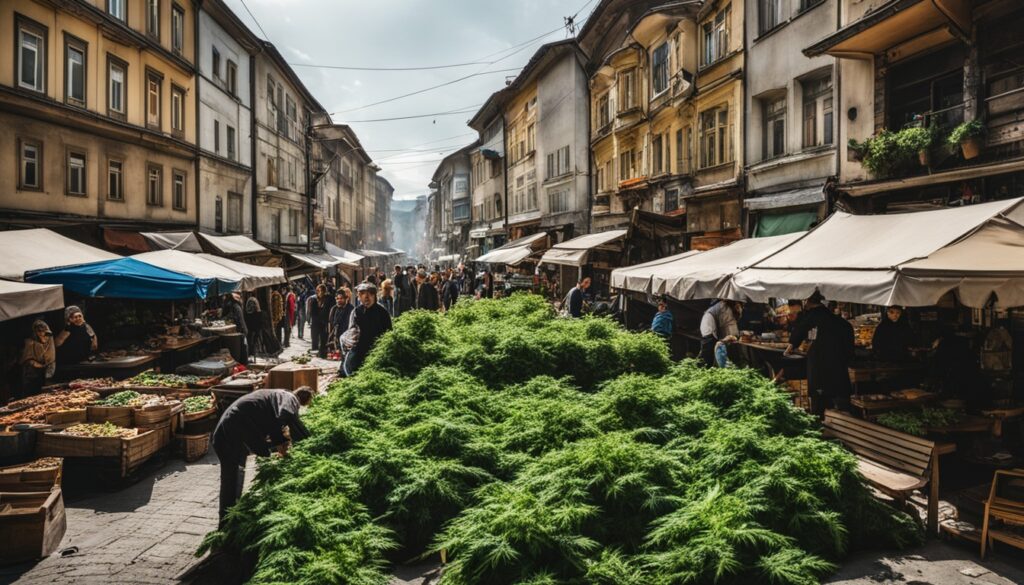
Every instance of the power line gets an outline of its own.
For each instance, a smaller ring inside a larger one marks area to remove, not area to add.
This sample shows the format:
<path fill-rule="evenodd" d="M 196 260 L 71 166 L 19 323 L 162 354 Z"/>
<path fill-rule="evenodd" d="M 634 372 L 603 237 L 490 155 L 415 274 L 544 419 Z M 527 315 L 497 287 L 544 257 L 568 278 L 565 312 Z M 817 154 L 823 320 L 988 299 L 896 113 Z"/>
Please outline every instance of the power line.
<path fill-rule="evenodd" d="M 369 152 L 394 151 L 411 149 L 431 144 L 435 144 L 439 142 L 444 142 L 458 138 L 462 138 L 470 136 L 476 136 L 476 132 L 469 132 L 434 140 L 412 145 L 407 148 L 399 149 L 365 149 Z"/>
<path fill-rule="evenodd" d="M 476 61 L 472 62 L 430 66 L 408 67 L 372 67 L 350 66 L 298 63 L 289 62 L 289 65 L 296 67 L 301 67 L 351 71 L 392 71 L 396 72 L 415 71 L 434 70 L 456 68 L 477 65 L 485 65 L 492 64 L 489 62 Z"/>
<path fill-rule="evenodd" d="M 466 80 L 478 76 L 497 73 L 504 73 L 514 71 L 520 71 L 522 67 L 513 68 L 498 70 L 478 72 L 452 80 L 436 85 L 405 94 L 382 100 L 354 108 L 331 113 L 332 116 L 348 113 L 391 102 L 417 95 Z"/>
<path fill-rule="evenodd" d="M 468 106 L 458 109 L 432 113 L 398 117 L 362 120 L 350 120 L 343 122 L 347 124 L 359 123 L 382 122 L 434 117 L 452 115 L 464 114 L 476 111 L 482 104 L 478 104 L 473 106 Z"/>
<path fill-rule="evenodd" d="M 270 41 L 269 37 L 261 25 L 247 5 L 244 0 L 239 0 L 251 18 L 263 35 L 265 40 Z"/>

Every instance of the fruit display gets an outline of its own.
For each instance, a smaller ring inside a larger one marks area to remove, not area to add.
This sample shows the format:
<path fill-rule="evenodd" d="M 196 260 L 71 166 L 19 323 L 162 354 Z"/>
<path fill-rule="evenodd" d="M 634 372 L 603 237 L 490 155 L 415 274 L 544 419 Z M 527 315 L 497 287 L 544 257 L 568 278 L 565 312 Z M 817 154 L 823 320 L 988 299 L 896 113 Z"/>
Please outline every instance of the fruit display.
<path fill-rule="evenodd" d="M 48 392 L 26 398 L 9 403 L 4 409 L 8 414 L 0 414 L 0 426 L 24 423 L 44 423 L 47 414 L 61 411 L 81 409 L 99 398 L 99 394 L 90 390 L 69 390 L 63 391 Z"/>
<path fill-rule="evenodd" d="M 673 365 L 663 342 L 652 333 L 629 333 L 607 318 L 557 319 L 543 298 L 517 294 L 508 299 L 461 302 L 444 315 L 419 310 L 404 314 L 376 345 L 358 374 L 333 384 L 326 395 L 317 397 L 303 418 L 311 434 L 284 457 L 261 459 L 255 480 L 218 531 L 209 534 L 203 546 L 239 550 L 254 561 L 249 583 L 386 584 L 392 560 L 448 555 L 441 582 L 449 585 L 574 584 L 764 583 L 798 585 L 821 582 L 849 552 L 863 548 L 899 548 L 922 542 L 922 531 L 910 517 L 874 499 L 857 470 L 856 457 L 836 443 L 823 440 L 818 425 L 769 380 L 752 370 L 702 368 L 693 360 Z"/>
<path fill-rule="evenodd" d="M 92 404 L 99 406 L 142 407 L 162 403 L 167 401 L 165 397 L 160 395 L 140 394 L 139 392 L 131 390 L 127 390 L 112 394 L 105 399 L 96 401 Z"/>
<path fill-rule="evenodd" d="M 92 423 L 85 423 L 73 425 L 60 432 L 62 434 L 80 437 L 97 438 L 115 438 L 113 437 L 128 438 L 138 435 L 138 429 L 119 427 L 109 422 L 100 424 Z"/>
<path fill-rule="evenodd" d="M 44 457 L 35 460 L 24 467 L 25 470 L 35 470 L 50 469 L 61 466 L 62 462 L 62 458 L 58 457 Z"/>
<path fill-rule="evenodd" d="M 182 388 L 186 388 L 190 385 L 198 384 L 201 380 L 199 376 L 189 375 L 167 374 L 145 371 L 121 383 L 122 386 L 155 387 Z"/>
<path fill-rule="evenodd" d="M 93 390 L 113 387 L 116 383 L 113 378 L 105 378 L 75 379 L 67 384 L 67 388 L 73 390 Z"/>
<path fill-rule="evenodd" d="M 188 414 L 205 411 L 214 407 L 214 401 L 212 395 L 199 395 L 187 398 L 182 401 L 184 406 L 184 412 Z"/>

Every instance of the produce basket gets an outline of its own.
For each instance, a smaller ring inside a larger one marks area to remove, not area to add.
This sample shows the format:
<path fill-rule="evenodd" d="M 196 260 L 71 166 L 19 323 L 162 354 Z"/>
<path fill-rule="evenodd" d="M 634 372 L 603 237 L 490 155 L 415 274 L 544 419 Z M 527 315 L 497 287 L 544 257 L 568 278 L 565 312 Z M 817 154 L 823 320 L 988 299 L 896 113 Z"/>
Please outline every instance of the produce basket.
<path fill-rule="evenodd" d="M 135 408 L 133 414 L 134 425 L 141 427 L 156 425 L 170 420 L 172 415 L 172 411 L 175 405 L 174 403 L 166 403 L 139 408 Z"/>
<path fill-rule="evenodd" d="M 144 430 L 135 436 L 126 438 L 118 437 L 82 437 L 51 432 L 39 434 L 36 450 L 38 456 L 65 457 L 102 457 L 116 460 L 122 477 L 126 476 L 160 450 L 161 434 L 151 430 Z"/>
<path fill-rule="evenodd" d="M 179 451 L 186 462 L 193 462 L 205 456 L 209 452 L 211 434 L 209 433 L 194 435 L 178 435 L 177 438 Z"/>
<path fill-rule="evenodd" d="M 57 487 L 47 491 L 18 493 L 0 493 L 0 562 L 5 564 L 29 561 L 48 556 L 56 550 L 62 539 L 66 529 L 66 518 L 61 489 Z"/>
<path fill-rule="evenodd" d="M 87 410 L 84 408 L 81 409 L 67 410 L 48 413 L 44 416 L 46 424 L 58 426 L 70 424 L 87 422 Z"/>
<path fill-rule="evenodd" d="M 134 421 L 134 409 L 129 406 L 110 406 L 88 405 L 86 408 L 86 416 L 87 422 L 94 423 L 100 423 L 109 422 L 117 426 L 124 427 L 129 427 L 133 425 Z"/>
<path fill-rule="evenodd" d="M 0 467 L 0 492 L 45 492 L 61 485 L 63 461 L 60 457 L 51 459 L 40 459 L 31 463 L 23 464 L 7 467 Z"/>
<path fill-rule="evenodd" d="M 192 389 L 208 389 L 213 386 L 219 383 L 223 378 L 223 376 L 209 376 L 211 377 L 204 378 L 200 380 L 196 383 L 191 383 L 187 386 Z"/>

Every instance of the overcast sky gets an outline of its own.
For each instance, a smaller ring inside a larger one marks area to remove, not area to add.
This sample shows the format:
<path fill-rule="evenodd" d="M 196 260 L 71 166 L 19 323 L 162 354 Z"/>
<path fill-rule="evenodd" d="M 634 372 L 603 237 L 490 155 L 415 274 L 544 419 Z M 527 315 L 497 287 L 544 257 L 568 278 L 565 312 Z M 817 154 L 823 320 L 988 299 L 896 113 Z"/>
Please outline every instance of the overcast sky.
<path fill-rule="evenodd" d="M 575 20 L 581 24 L 597 2 L 584 0 L 244 0 L 260 26 L 255 24 L 240 0 L 225 0 L 258 37 L 269 37 L 321 104 L 333 115 L 334 122 L 352 125 L 368 154 L 383 168 L 382 174 L 395 186 L 397 199 L 425 194 L 438 159 L 474 140 L 475 134 L 465 123 L 490 94 L 504 86 L 506 76 L 515 76 L 515 71 L 485 74 L 418 95 L 371 107 L 363 106 L 481 72 L 522 67 L 541 44 L 566 38 L 564 28 L 532 43 L 513 54 L 510 48 L 563 26 L 563 18 L 584 9 Z M 303 65 L 385 68 L 437 66 L 469 62 L 486 62 L 504 58 L 499 63 L 420 71 L 355 71 L 307 67 Z M 366 120 L 454 111 L 473 110 L 450 115 L 386 122 L 360 122 Z"/>

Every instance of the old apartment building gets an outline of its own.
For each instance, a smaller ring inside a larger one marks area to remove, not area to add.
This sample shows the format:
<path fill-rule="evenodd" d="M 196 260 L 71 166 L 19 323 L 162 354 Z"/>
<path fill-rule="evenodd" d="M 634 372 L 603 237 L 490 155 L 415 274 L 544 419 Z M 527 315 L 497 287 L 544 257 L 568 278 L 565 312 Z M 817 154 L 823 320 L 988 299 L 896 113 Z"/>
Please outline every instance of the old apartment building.
<path fill-rule="evenodd" d="M 0 182 L 9 187 L 0 191 L 0 206 L 9 217 L 95 219 L 106 222 L 133 221 L 166 226 L 185 226 L 197 224 L 195 36 L 196 16 L 193 2 L 165 0 L 97 0 L 54 3 L 30 1 L 0 3 L 0 29 L 6 42 L 0 43 L 0 144 Z"/>
<path fill-rule="evenodd" d="M 471 154 L 471 186 L 472 195 L 471 226 L 466 254 L 467 259 L 473 259 L 505 243 L 505 155 L 504 124 L 500 106 L 501 91 L 492 95 L 469 122 L 469 126 L 477 132 L 479 145 Z"/>

